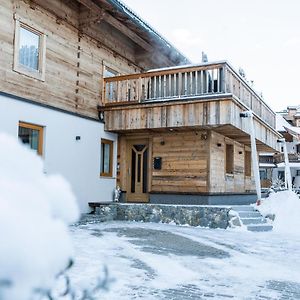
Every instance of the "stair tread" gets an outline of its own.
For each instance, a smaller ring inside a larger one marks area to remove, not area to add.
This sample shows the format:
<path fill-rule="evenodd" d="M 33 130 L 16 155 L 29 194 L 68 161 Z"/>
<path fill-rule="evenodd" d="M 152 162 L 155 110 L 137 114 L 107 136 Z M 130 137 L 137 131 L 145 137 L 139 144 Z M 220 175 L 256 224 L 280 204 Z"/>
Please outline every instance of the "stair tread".
<path fill-rule="evenodd" d="M 267 223 L 266 219 L 262 218 L 244 218 L 246 219 L 241 219 L 242 223 L 245 225 L 255 225 L 262 224 L 262 225 Z"/>
<path fill-rule="evenodd" d="M 261 217 L 261 214 L 258 212 L 238 212 L 241 219 L 242 218 L 252 218 L 250 217 L 254 218 L 257 217 Z"/>
<path fill-rule="evenodd" d="M 232 209 L 238 212 L 252 212 L 256 210 L 251 206 L 232 206 Z"/>
<path fill-rule="evenodd" d="M 251 224 L 253 225 L 248 225 L 247 228 L 249 231 L 271 231 L 273 228 L 273 226 L 268 224 Z"/>

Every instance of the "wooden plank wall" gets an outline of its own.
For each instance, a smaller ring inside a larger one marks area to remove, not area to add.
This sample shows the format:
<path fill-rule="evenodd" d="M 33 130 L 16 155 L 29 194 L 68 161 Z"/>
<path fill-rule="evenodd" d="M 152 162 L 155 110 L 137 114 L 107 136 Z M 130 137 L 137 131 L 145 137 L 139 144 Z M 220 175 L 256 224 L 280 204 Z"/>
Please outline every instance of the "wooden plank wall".
<path fill-rule="evenodd" d="M 152 192 L 207 192 L 207 179 L 209 147 L 208 135 L 206 131 L 194 131 L 196 132 L 174 133 L 167 133 L 158 135 L 153 137 L 153 157 L 162 157 L 162 170 L 152 170 Z"/>
<path fill-rule="evenodd" d="M 199 100 L 178 102 L 172 101 L 161 103 L 152 103 L 136 104 L 128 106 L 111 106 L 105 113 L 105 130 L 116 132 L 129 131 L 134 131 L 138 129 L 180 128 L 181 127 L 188 128 L 203 127 L 213 127 L 225 125 L 232 125 L 243 132 L 241 132 L 250 144 L 250 138 L 246 136 L 251 132 L 247 118 L 241 118 L 239 114 L 245 110 L 233 100 L 220 98 L 221 99 L 208 101 Z M 277 139 L 280 137 L 272 129 L 268 127 L 262 122 L 255 118 L 254 123 L 256 135 L 256 139 L 262 143 L 274 149 L 278 149 Z M 233 134 L 232 127 L 228 130 L 224 130 L 223 134 L 229 136 Z"/>
<path fill-rule="evenodd" d="M 250 177 L 245 177 L 244 166 L 245 150 L 249 151 L 250 148 L 224 136 L 213 131 L 211 131 L 210 140 L 210 171 L 209 175 L 210 189 L 209 187 L 210 192 L 243 192 L 255 189 L 253 179 Z M 226 174 L 225 169 L 225 153 L 226 143 L 233 145 L 234 151 L 234 163 L 233 174 Z"/>
<path fill-rule="evenodd" d="M 184 101 L 183 103 L 173 102 L 172 101 L 160 104 L 143 104 L 134 106 L 122 107 L 111 107 L 110 110 L 105 113 L 106 116 L 105 129 L 109 131 L 116 131 L 140 129 L 153 129 L 169 127 L 188 127 L 212 125 L 232 124 L 232 112 L 232 102 L 229 98 L 224 100 L 210 101 Z"/>
<path fill-rule="evenodd" d="M 149 181 L 149 192 L 176 193 L 205 193 L 209 192 L 214 193 L 241 193 L 254 190 L 254 183 L 252 177 L 245 177 L 244 168 L 244 164 L 245 150 L 251 150 L 247 147 L 213 131 L 206 130 L 202 130 L 194 131 L 176 132 L 165 132 L 159 133 L 122 135 L 119 137 L 118 150 L 118 161 L 120 168 L 117 180 L 117 184 L 125 191 L 128 175 L 126 167 L 126 140 L 135 138 L 147 138 L 149 142 L 150 155 Z M 226 175 L 225 168 L 225 147 L 226 143 L 232 144 L 234 149 L 234 167 L 233 174 Z M 162 157 L 162 170 L 154 170 L 152 164 L 154 157 Z"/>
<path fill-rule="evenodd" d="M 55 0 L 48 3 L 55 9 L 59 9 L 67 15 L 69 22 L 58 20 L 56 16 L 38 6 L 33 9 L 26 3 L 20 0 L 0 0 L 0 90 L 18 96 L 91 117 L 97 119 L 97 106 L 100 102 L 100 97 L 102 90 L 102 77 L 103 65 L 106 64 L 122 74 L 134 73 L 141 70 L 131 64 L 126 59 L 115 55 L 96 41 L 86 36 L 79 36 L 79 32 L 72 24 L 78 23 L 79 13 L 74 5 L 66 5 L 67 1 Z M 15 24 L 14 19 L 14 13 L 22 19 L 28 21 L 46 34 L 46 67 L 45 82 L 22 75 L 13 71 L 14 33 Z M 134 55 L 134 48 L 122 41 L 123 47 L 130 56 Z M 103 35 L 108 33 L 103 31 Z"/>

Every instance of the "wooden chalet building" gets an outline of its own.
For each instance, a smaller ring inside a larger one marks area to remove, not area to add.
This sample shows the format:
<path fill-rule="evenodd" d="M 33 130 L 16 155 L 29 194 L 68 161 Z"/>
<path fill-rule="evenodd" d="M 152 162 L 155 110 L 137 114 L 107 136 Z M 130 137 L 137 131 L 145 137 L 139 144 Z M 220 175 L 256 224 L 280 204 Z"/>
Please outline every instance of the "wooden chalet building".
<path fill-rule="evenodd" d="M 145 201 L 165 203 L 183 202 L 197 204 L 212 204 L 241 203 L 243 198 L 247 201 L 255 199 L 251 165 L 250 130 L 248 120 L 240 117 L 241 112 L 251 109 L 254 113 L 254 125 L 258 151 L 273 151 L 278 148 L 277 141 L 279 136 L 275 129 L 275 114 L 267 105 L 251 88 L 248 84 L 226 61 L 221 62 L 200 64 L 159 69 L 140 74 L 133 74 L 106 78 L 101 110 L 104 114 L 105 130 L 119 134 L 118 153 L 118 163 L 119 167 L 118 178 L 119 184 L 126 193 L 126 201 Z"/>
<path fill-rule="evenodd" d="M 240 113 L 249 109 L 253 109 L 258 150 L 263 151 L 275 151 L 278 135 L 275 130 L 275 114 L 227 62 L 209 63 L 198 65 L 187 65 L 191 62 L 167 41 L 123 4 L 116 0 L 0 0 L 0 131 L 13 135 L 39 154 L 45 162 L 45 173 L 61 173 L 69 180 L 78 199 L 82 212 L 88 211 L 88 202 L 112 202 L 114 189 L 117 183 L 124 192 L 122 197 L 126 201 L 139 202 L 143 201 L 160 202 L 212 203 L 212 197 L 220 196 L 250 195 L 254 188 L 251 174 L 249 129 L 245 119 L 240 118 Z"/>

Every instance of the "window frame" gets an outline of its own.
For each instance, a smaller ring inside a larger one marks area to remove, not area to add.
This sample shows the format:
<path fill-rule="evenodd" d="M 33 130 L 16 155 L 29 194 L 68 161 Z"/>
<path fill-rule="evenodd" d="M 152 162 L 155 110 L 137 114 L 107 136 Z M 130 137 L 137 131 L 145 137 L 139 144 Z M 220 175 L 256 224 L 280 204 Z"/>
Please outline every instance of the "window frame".
<path fill-rule="evenodd" d="M 20 20 L 19 18 L 15 18 L 15 24 L 14 47 L 14 53 L 13 70 L 16 72 L 41 81 L 45 81 L 45 75 L 46 53 L 46 37 L 45 33 L 39 30 L 34 26 L 30 25 L 25 21 Z M 21 28 L 29 31 L 39 36 L 39 49 L 38 66 L 37 70 L 26 67 L 19 63 L 20 33 Z"/>
<path fill-rule="evenodd" d="M 230 176 L 234 175 L 234 145 L 232 144 L 226 143 L 225 146 L 225 174 Z M 228 151 L 228 148 L 231 148 L 232 150 L 233 151 Z M 230 152 L 230 160 L 228 156 L 228 155 Z M 230 167 L 230 171 L 229 168 L 229 166 Z M 229 165 L 230 162 L 230 166 Z"/>
<path fill-rule="evenodd" d="M 100 164 L 100 177 L 113 177 L 113 161 L 114 145 L 114 141 L 106 139 L 101 139 Z M 105 147 L 102 147 L 103 143 L 104 145 L 106 144 L 110 145 L 109 162 L 109 172 L 102 172 L 102 170 L 104 163 L 104 158 L 102 150 Z"/>
<path fill-rule="evenodd" d="M 113 68 L 106 65 L 104 65 L 103 68 L 103 78 L 108 78 L 118 76 L 121 74 L 118 71 Z M 106 71 L 108 71 L 112 74 L 114 75 L 112 76 L 104 76 Z"/>
<path fill-rule="evenodd" d="M 111 101 L 113 98 L 114 84 L 117 84 L 113 82 L 108 83 L 108 86 L 105 85 L 105 83 L 104 79 L 107 78 L 118 76 L 121 74 L 115 69 L 105 64 L 103 64 L 103 71 L 102 69 L 103 75 L 103 99 Z M 114 76 L 105 76 L 105 72 L 108 71 Z M 109 97 L 110 96 L 112 97 Z"/>
<path fill-rule="evenodd" d="M 244 161 L 244 167 L 245 177 L 251 177 L 252 175 L 252 164 L 251 151 L 245 150 Z"/>
<path fill-rule="evenodd" d="M 39 135 L 38 146 L 37 153 L 39 156 L 43 156 L 43 152 L 44 138 L 44 127 L 39 125 L 34 124 L 21 121 L 19 121 L 18 128 L 19 129 L 20 127 L 30 129 L 39 131 Z M 18 137 L 19 139 L 19 135 L 18 133 Z"/>

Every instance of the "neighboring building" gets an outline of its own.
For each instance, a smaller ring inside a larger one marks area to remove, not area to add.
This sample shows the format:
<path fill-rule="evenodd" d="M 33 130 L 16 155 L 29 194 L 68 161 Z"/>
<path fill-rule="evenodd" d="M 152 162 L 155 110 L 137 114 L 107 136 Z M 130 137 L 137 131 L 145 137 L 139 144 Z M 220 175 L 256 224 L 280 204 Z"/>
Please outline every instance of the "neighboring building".
<path fill-rule="evenodd" d="M 295 118 L 293 117 L 297 114 L 294 110 L 294 107 L 287 107 L 289 108 L 285 111 L 276 114 L 276 128 L 279 133 L 285 138 L 289 161 L 290 168 L 291 172 L 292 182 L 294 186 L 297 190 L 300 190 L 300 127 L 294 126 L 290 124 L 297 124 L 297 117 Z M 267 188 L 271 187 L 272 183 L 279 180 L 284 183 L 285 179 L 285 164 L 284 160 L 283 147 L 281 143 L 280 150 L 281 151 L 272 153 L 260 153 L 259 159 L 261 184 L 262 188 Z"/>
<path fill-rule="evenodd" d="M 263 152 L 259 153 L 259 168 L 261 183 L 261 188 L 263 189 L 270 188 L 274 180 L 275 173 L 274 170 L 276 167 L 274 155 L 276 153 L 268 152 Z"/>
<path fill-rule="evenodd" d="M 282 116 L 290 125 L 296 127 L 300 127 L 300 106 L 288 106 L 286 110 L 283 110 L 277 113 L 277 114 Z"/>
<path fill-rule="evenodd" d="M 51 1 L 35 0 L 0 0 L 0 75 L 0 130 L 18 137 L 45 160 L 45 173 L 61 173 L 70 181 L 83 212 L 88 210 L 88 202 L 111 202 L 117 179 L 126 201 L 175 202 L 179 199 L 188 203 L 226 203 L 235 196 L 239 199 L 253 195 L 254 188 L 252 176 L 248 120 L 240 118 L 240 113 L 251 108 L 253 113 L 258 151 L 278 151 L 276 141 L 279 136 L 275 129 L 275 114 L 227 62 L 209 63 L 198 65 L 187 65 L 189 61 L 153 29 L 120 2 L 116 0 L 55 0 Z"/>

